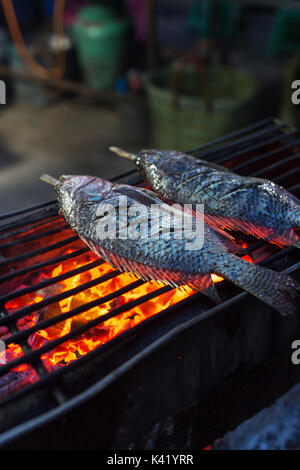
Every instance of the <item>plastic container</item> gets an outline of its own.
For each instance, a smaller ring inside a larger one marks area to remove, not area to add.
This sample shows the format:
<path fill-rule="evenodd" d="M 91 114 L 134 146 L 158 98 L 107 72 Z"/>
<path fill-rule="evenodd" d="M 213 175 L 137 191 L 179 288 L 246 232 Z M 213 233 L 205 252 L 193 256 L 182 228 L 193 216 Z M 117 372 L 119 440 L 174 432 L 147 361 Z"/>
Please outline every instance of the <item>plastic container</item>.
<path fill-rule="evenodd" d="M 206 71 L 208 84 L 212 98 L 212 110 L 208 110 L 202 91 L 203 88 L 199 76 L 199 71 L 192 66 L 184 70 L 180 88 L 176 94 L 176 99 L 170 84 L 174 83 L 174 69 L 170 69 L 157 73 L 146 84 L 152 121 L 155 143 L 159 148 L 184 150 L 198 146 L 236 129 L 255 121 L 257 112 L 254 103 L 254 97 L 257 90 L 257 80 L 246 71 L 223 67 L 213 67 Z"/>
<path fill-rule="evenodd" d="M 125 35 L 129 22 L 125 19 L 120 19 L 115 17 L 113 12 L 110 8 L 95 5 L 81 9 L 79 12 L 72 28 L 75 46 L 77 50 L 80 64 L 86 81 L 91 88 L 98 90 L 113 88 L 119 69 L 121 57 L 125 49 Z"/>

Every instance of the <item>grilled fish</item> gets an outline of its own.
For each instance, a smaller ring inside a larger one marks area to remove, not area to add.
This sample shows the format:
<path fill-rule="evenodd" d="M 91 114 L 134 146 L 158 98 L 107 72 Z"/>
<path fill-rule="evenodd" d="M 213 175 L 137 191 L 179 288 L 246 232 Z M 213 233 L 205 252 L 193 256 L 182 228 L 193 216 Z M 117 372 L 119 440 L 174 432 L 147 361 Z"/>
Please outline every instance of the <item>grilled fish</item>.
<path fill-rule="evenodd" d="M 299 285 L 290 277 L 250 263 L 228 252 L 224 243 L 222 235 L 203 223 L 204 237 L 203 248 L 195 250 L 187 249 L 187 244 L 192 239 L 186 236 L 184 230 L 181 238 L 177 237 L 177 224 L 171 220 L 171 225 L 168 238 L 162 235 L 166 220 L 170 221 L 171 206 L 164 204 L 152 191 L 123 184 L 113 184 L 105 180 L 88 176 L 69 176 L 62 176 L 55 186 L 61 211 L 66 221 L 90 247 L 94 252 L 116 268 L 137 275 L 145 280 L 162 281 L 173 286 L 188 285 L 194 289 L 201 291 L 216 301 L 220 301 L 210 274 L 215 273 L 225 278 L 254 295 L 284 315 L 297 312 L 297 299 L 299 295 Z M 151 238 L 146 236 L 123 238 L 120 229 L 128 228 L 136 219 L 129 214 L 137 203 L 146 208 L 146 215 L 135 229 L 145 233 L 151 229 Z M 99 223 L 103 222 L 105 216 L 105 224 L 117 227 L 115 237 L 107 231 L 107 237 L 99 236 Z M 162 210 L 160 215 L 149 213 L 153 205 Z M 126 196 L 126 208 L 120 206 L 120 196 Z M 198 222 L 196 216 L 192 216 L 192 227 Z M 115 210 L 113 214 L 107 210 L 107 204 Z"/>
<path fill-rule="evenodd" d="M 204 204 L 205 219 L 208 224 L 231 230 L 238 230 L 266 240 L 280 246 L 293 245 L 300 247 L 300 238 L 294 230 L 300 228 L 300 200 L 281 187 L 270 181 L 264 179 L 240 176 L 219 165 L 192 157 L 175 151 L 145 150 L 137 155 L 136 164 L 139 171 L 152 188 L 160 197 L 169 202 L 173 201 L 182 204 Z"/>

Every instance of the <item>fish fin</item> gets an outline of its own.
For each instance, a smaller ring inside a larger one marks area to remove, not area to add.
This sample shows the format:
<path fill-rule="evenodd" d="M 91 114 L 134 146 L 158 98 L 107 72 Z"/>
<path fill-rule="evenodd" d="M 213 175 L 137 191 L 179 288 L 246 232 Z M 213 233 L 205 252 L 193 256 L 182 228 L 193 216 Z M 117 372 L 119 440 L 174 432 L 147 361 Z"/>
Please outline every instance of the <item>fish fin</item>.
<path fill-rule="evenodd" d="M 300 249 L 300 237 L 297 238 L 299 239 L 294 242 L 294 246 Z"/>
<path fill-rule="evenodd" d="M 188 284 L 190 287 L 201 292 L 217 303 L 221 303 L 221 300 L 217 290 L 210 274 L 209 274 L 201 276 L 197 275 L 196 275 L 193 281 Z"/>
<path fill-rule="evenodd" d="M 222 265 L 217 273 L 253 295 L 273 308 L 283 315 L 300 313 L 300 286 L 298 282 L 291 277 L 286 275 L 248 262 L 233 255 L 229 254 L 226 262 Z"/>
<path fill-rule="evenodd" d="M 210 227 L 221 236 L 220 238 L 223 244 L 227 251 L 228 251 L 235 254 L 242 255 L 246 254 L 246 251 L 242 244 L 238 243 L 234 237 L 229 234 L 225 231 L 214 225 L 213 227 Z"/>
<path fill-rule="evenodd" d="M 229 240 L 234 241 L 234 237 L 224 230 L 228 227 L 221 227 L 213 217 L 205 213 L 204 216 L 204 222 L 212 228 L 221 235 Z M 202 219 L 203 219 L 203 214 L 200 214 L 202 213 L 196 211 L 192 211 L 193 215 Z"/>
<path fill-rule="evenodd" d="M 297 246 L 295 247 L 300 248 L 300 238 L 299 236 L 294 229 L 291 229 L 289 234 L 290 240 L 292 245 Z"/>
<path fill-rule="evenodd" d="M 247 249 L 244 248 L 243 245 L 235 241 L 236 240 L 223 239 L 222 242 L 225 247 L 227 251 L 236 255 L 242 256 L 246 254 L 248 252 Z"/>
<path fill-rule="evenodd" d="M 270 228 L 263 227 L 250 222 L 240 220 L 221 216 L 209 215 L 205 214 L 205 219 L 206 223 L 212 227 L 215 231 L 215 226 L 223 228 L 223 229 L 239 231 L 267 241 L 281 247 L 289 245 L 294 245 L 299 247 L 299 242 L 300 238 L 293 229 L 292 229 L 284 234 L 278 234 L 274 229 Z"/>
<path fill-rule="evenodd" d="M 297 234 L 294 229 L 291 229 L 286 232 L 282 234 L 279 235 L 274 232 L 269 234 L 268 241 L 281 247 L 284 246 L 295 246 L 299 248 L 300 248 L 300 238 Z"/>
<path fill-rule="evenodd" d="M 205 217 L 208 224 L 214 228 L 215 225 L 225 230 L 229 230 L 240 231 L 254 236 L 257 238 L 266 238 L 268 235 L 268 229 L 265 229 L 253 223 L 241 220 L 228 217 L 224 217 L 220 215 L 216 215 L 206 214 Z"/>
<path fill-rule="evenodd" d="M 235 240 L 233 236 L 232 236 L 228 233 L 219 227 L 217 226 L 215 226 L 211 228 L 213 228 L 213 229 L 229 241 L 233 242 L 234 244 L 234 240 Z"/>
<path fill-rule="evenodd" d="M 102 247 L 99 247 L 94 243 L 85 239 L 84 240 L 97 255 L 101 257 L 115 268 L 119 269 L 122 272 L 131 273 L 147 282 L 155 281 L 167 284 L 174 288 L 183 288 L 185 284 L 192 289 L 201 292 L 219 304 L 220 298 L 209 274 L 188 274 L 177 271 L 173 271 L 165 269 L 157 268 L 142 264 L 119 256 L 107 249 Z"/>
<path fill-rule="evenodd" d="M 235 238 L 227 232 L 218 226 L 210 217 L 205 214 L 205 223 L 213 228 L 213 230 L 217 232 L 222 237 L 222 241 L 228 251 L 232 253 L 241 255 L 245 254 L 245 248 L 235 240 Z M 198 212 L 194 212 L 194 215 L 201 217 L 202 216 Z"/>

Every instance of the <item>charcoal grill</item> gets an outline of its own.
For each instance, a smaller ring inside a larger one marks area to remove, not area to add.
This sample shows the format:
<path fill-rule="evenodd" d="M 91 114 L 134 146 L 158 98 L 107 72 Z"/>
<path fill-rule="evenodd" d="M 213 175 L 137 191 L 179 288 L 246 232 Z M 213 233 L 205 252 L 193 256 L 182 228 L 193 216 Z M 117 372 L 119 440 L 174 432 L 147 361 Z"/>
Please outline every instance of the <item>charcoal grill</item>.
<path fill-rule="evenodd" d="M 4 342 L 20 345 L 22 355 L 0 366 L 0 446 L 6 448 L 122 448 L 200 448 L 209 444 L 267 405 L 300 380 L 300 369 L 290 363 L 291 342 L 300 337 L 300 324 L 298 315 L 283 318 L 272 309 L 226 281 L 216 285 L 223 303 L 216 305 L 198 292 L 149 317 L 103 344 L 63 366 L 48 370 L 42 356 L 87 332 L 91 332 L 105 321 L 132 310 L 173 290 L 170 286 L 157 286 L 153 291 L 112 308 L 105 314 L 77 326 L 66 334 L 46 342 L 37 350 L 28 341 L 35 332 L 49 328 L 105 303 L 113 301 L 146 283 L 135 278 L 126 286 L 64 312 L 20 329 L 18 322 L 48 307 L 117 277 L 120 271 L 114 270 L 64 291 L 50 295 L 37 302 L 9 311 L 7 305 L 24 296 L 33 294 L 100 266 L 103 261 L 98 259 L 47 279 L 38 278 L 37 274 L 88 254 L 89 250 L 68 227 L 59 215 L 57 201 L 52 201 L 0 216 L 0 328 L 9 327 L 10 336 Z M 268 119 L 228 135 L 189 152 L 195 156 L 219 163 L 241 174 L 270 178 L 299 197 L 300 132 L 277 120 Z M 290 274 L 299 280 L 300 269 L 299 250 L 293 247 L 282 249 L 250 237 L 242 237 L 248 243 L 244 253 L 258 260 L 257 254 L 265 253 L 259 263 Z M 142 183 L 136 171 L 132 170 L 114 179 L 135 184 Z M 21 383 L 20 369 L 24 364 L 32 368 L 33 383 Z M 74 251 L 61 254 L 65 247 Z"/>

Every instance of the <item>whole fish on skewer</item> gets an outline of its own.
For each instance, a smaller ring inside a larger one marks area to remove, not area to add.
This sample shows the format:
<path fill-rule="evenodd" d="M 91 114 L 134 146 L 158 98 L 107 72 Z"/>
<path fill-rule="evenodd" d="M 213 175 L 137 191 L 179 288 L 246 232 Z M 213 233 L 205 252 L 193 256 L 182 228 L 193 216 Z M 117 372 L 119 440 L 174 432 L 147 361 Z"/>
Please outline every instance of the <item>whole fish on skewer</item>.
<path fill-rule="evenodd" d="M 300 229 L 300 201 L 283 188 L 268 180 L 259 178 L 240 176 L 219 165 L 209 162 L 175 151 L 143 150 L 137 156 L 112 146 L 111 150 L 121 156 L 134 159 L 139 172 L 151 187 L 160 197 L 169 202 L 176 202 L 180 204 L 204 204 L 206 222 L 214 227 L 218 226 L 223 229 L 236 230 L 264 239 L 280 246 L 294 245 L 300 248 L 300 238 L 294 229 Z"/>
<path fill-rule="evenodd" d="M 190 237 L 186 237 L 184 229 L 181 238 L 177 236 L 177 226 L 172 220 L 173 208 L 160 200 L 152 191 L 123 184 L 113 184 L 105 180 L 89 176 L 69 176 L 60 176 L 59 181 L 43 177 L 45 181 L 52 182 L 55 186 L 61 211 L 66 221 L 90 247 L 94 252 L 118 269 L 135 274 L 146 280 L 162 281 L 174 286 L 187 285 L 202 292 L 217 301 L 219 300 L 217 292 L 211 278 L 212 273 L 219 275 L 251 293 L 284 315 L 298 311 L 299 285 L 291 277 L 247 262 L 227 251 L 222 235 L 203 223 L 203 247 L 198 249 L 187 249 L 187 243 L 191 242 Z M 151 236 L 131 237 L 120 236 L 121 229 L 128 228 L 134 218 L 128 215 L 137 203 L 146 208 L 147 213 L 137 226 L 142 234 L 151 232 Z M 106 226 L 117 226 L 116 237 L 108 231 L 106 237 L 99 236 L 99 226 L 105 218 Z M 166 220 L 171 222 L 168 238 L 163 236 Z M 162 210 L 159 216 L 148 211 L 154 206 Z M 126 196 L 126 208 L 120 205 L 120 196 Z M 193 228 L 199 221 L 194 215 L 190 215 Z M 115 210 L 112 214 L 106 209 L 108 205 Z"/>

